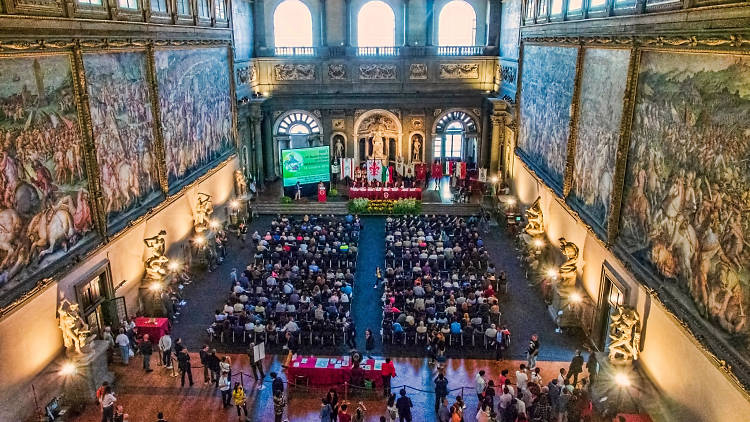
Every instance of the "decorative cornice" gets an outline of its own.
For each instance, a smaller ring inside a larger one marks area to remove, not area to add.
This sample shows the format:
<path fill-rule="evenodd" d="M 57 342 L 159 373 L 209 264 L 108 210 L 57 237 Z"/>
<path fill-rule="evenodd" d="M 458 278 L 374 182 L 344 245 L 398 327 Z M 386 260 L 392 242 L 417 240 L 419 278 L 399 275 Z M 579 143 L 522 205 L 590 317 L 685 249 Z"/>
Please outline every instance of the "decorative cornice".
<path fill-rule="evenodd" d="M 625 36 L 557 36 L 542 37 L 536 36 L 522 36 L 523 42 L 532 43 L 568 44 L 618 47 L 636 46 L 651 47 L 689 47 L 693 48 L 704 47 L 714 48 L 719 47 L 741 48 L 750 46 L 750 33 L 736 33 L 734 34 L 712 34 L 667 36 L 651 35 Z"/>
<path fill-rule="evenodd" d="M 139 48 L 144 48 L 151 43 L 156 46 L 163 47 L 204 46 L 220 46 L 229 44 L 229 40 L 156 40 L 152 41 L 147 39 L 120 39 L 116 38 L 112 39 L 105 38 L 101 39 L 75 39 L 41 40 L 0 40 L 0 52 L 17 51 L 63 50 L 71 49 L 78 43 L 82 49 Z"/>

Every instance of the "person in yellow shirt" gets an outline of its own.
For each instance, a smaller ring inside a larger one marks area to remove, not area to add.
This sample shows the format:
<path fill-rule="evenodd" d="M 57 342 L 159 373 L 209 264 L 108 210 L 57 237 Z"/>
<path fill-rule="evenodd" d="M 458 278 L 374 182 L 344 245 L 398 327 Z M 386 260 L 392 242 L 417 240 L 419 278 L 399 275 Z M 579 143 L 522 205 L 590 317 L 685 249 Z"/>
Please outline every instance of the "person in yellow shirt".
<path fill-rule="evenodd" d="M 233 401 L 237 409 L 238 417 L 241 417 L 241 412 L 244 411 L 245 419 L 248 420 L 248 413 L 246 405 L 246 395 L 244 389 L 239 382 L 235 382 L 234 387 L 232 394 Z"/>

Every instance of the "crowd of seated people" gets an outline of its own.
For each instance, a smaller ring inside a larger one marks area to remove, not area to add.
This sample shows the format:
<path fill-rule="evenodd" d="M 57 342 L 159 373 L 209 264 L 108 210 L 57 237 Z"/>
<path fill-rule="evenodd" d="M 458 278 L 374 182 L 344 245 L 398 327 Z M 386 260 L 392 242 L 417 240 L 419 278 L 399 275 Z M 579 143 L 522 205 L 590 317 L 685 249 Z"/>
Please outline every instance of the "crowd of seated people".
<path fill-rule="evenodd" d="M 445 216 L 411 216 L 386 219 L 386 249 L 383 303 L 384 315 L 382 331 L 385 344 L 429 344 L 434 358 L 439 358 L 447 347 L 474 346 L 497 350 L 498 358 L 502 358 L 502 352 L 509 346 L 510 332 L 500 321 L 501 315 L 496 292 L 505 290 L 506 276 L 501 271 L 498 275 L 480 236 L 480 219 L 476 217 Z"/>
<path fill-rule="evenodd" d="M 263 234 L 256 232 L 252 234 L 254 253 L 247 268 L 241 273 L 234 268 L 230 274 L 232 288 L 223 307 L 215 311 L 209 333 L 224 342 L 264 342 L 279 344 L 294 351 L 303 344 L 339 344 L 342 340 L 348 324 L 353 281 L 356 268 L 358 240 L 361 227 L 359 219 L 352 216 L 340 217 L 277 217 L 272 220 L 270 230 Z"/>

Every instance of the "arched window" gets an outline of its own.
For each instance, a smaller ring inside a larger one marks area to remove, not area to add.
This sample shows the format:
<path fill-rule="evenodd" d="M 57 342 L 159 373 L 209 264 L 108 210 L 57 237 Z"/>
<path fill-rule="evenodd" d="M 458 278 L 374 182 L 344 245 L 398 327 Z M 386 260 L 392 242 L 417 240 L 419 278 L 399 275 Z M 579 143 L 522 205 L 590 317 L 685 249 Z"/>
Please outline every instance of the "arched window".
<path fill-rule="evenodd" d="M 452 0 L 444 5 L 439 15 L 438 26 L 438 46 L 473 46 L 475 43 L 476 29 L 476 14 L 472 6 L 464 0 Z"/>
<path fill-rule="evenodd" d="M 373 0 L 363 5 L 358 14 L 357 23 L 357 47 L 390 47 L 395 46 L 395 16 L 391 7 L 383 1 L 377 0 Z"/>
<path fill-rule="evenodd" d="M 279 4 L 274 12 L 274 43 L 275 47 L 313 47 L 313 42 L 312 17 L 308 8 L 305 4 L 298 0 L 286 0 Z"/>
<path fill-rule="evenodd" d="M 436 124 L 435 129 L 437 136 L 434 141 L 433 148 L 433 156 L 435 159 L 458 160 L 464 159 L 466 154 L 472 155 L 473 143 L 476 142 L 476 135 L 477 129 L 475 121 L 467 114 L 461 111 L 453 111 L 442 117 Z M 465 141 L 469 141 L 469 151 L 464 152 Z"/>
<path fill-rule="evenodd" d="M 311 116 L 305 113 L 297 112 L 288 115 L 282 119 L 278 126 L 277 135 L 303 135 L 316 134 L 320 133 L 320 129 L 315 119 Z"/>

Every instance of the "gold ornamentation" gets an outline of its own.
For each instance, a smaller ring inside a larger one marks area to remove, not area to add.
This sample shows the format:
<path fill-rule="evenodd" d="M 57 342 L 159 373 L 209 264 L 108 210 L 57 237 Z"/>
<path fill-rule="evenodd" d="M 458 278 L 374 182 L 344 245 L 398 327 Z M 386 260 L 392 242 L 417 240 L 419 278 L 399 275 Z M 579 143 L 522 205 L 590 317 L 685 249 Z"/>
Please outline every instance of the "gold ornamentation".
<path fill-rule="evenodd" d="M 621 305 L 616 307 L 611 319 L 612 321 L 609 327 L 609 336 L 611 340 L 609 347 L 609 358 L 612 363 L 625 363 L 638 359 L 641 334 L 641 328 L 640 317 L 635 309 Z"/>
<path fill-rule="evenodd" d="M 540 235 L 544 233 L 544 229 L 543 212 L 540 203 L 541 197 L 538 197 L 530 207 L 526 210 L 525 214 L 528 222 L 524 230 L 528 234 L 532 236 L 536 236 Z"/>
<path fill-rule="evenodd" d="M 237 169 L 234 173 L 235 184 L 236 194 L 240 197 L 244 197 L 247 193 L 247 182 L 245 176 L 241 170 Z"/>
<path fill-rule="evenodd" d="M 568 241 L 563 237 L 559 238 L 561 252 L 566 256 L 566 261 L 559 267 L 560 284 L 564 287 L 572 287 L 575 285 L 577 274 L 577 262 L 579 255 L 579 248 L 573 243 Z"/>
<path fill-rule="evenodd" d="M 197 201 L 194 219 L 194 228 L 196 233 L 202 233 L 208 229 L 209 221 L 210 218 L 213 213 L 213 205 L 211 199 L 211 195 L 199 192 L 197 195 Z"/>
<path fill-rule="evenodd" d="M 583 60 L 584 56 L 584 49 L 579 47 L 577 57 L 573 93 L 571 101 L 571 117 L 569 123 L 569 136 L 567 144 L 567 149 L 566 164 L 563 177 L 563 197 L 567 196 L 571 190 L 574 170 L 575 153 L 578 134 L 578 121 L 581 85 Z"/>
<path fill-rule="evenodd" d="M 90 332 L 88 325 L 84 321 L 81 316 L 78 309 L 79 305 L 70 303 L 67 299 L 63 299 L 58 307 L 59 321 L 59 328 L 61 329 L 64 343 L 67 350 L 74 349 L 78 354 L 82 353 L 82 347 L 86 345 L 86 340 L 89 336 Z M 68 309 L 66 310 L 66 305 Z"/>
<path fill-rule="evenodd" d="M 169 260 L 165 255 L 166 247 L 164 238 L 167 234 L 165 230 L 161 230 L 157 235 L 144 239 L 144 243 L 150 252 L 150 256 L 146 259 L 145 264 L 146 275 L 145 280 L 155 281 L 159 282 L 163 280 L 167 273 L 165 267 Z"/>
<path fill-rule="evenodd" d="M 156 75 L 156 71 L 154 55 L 154 47 L 155 43 L 150 43 L 147 47 L 146 59 L 149 90 L 149 98 L 151 102 L 154 138 L 154 148 L 157 159 L 157 168 L 160 187 L 165 195 L 168 193 L 168 179 L 166 167 L 166 155 L 162 130 L 161 113 L 158 92 L 158 83 Z"/>

